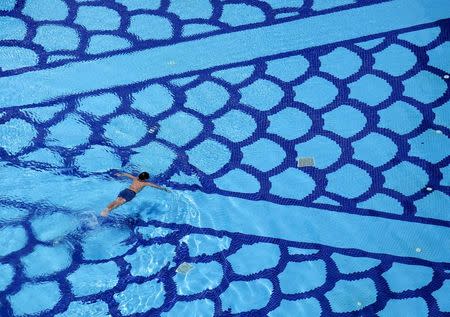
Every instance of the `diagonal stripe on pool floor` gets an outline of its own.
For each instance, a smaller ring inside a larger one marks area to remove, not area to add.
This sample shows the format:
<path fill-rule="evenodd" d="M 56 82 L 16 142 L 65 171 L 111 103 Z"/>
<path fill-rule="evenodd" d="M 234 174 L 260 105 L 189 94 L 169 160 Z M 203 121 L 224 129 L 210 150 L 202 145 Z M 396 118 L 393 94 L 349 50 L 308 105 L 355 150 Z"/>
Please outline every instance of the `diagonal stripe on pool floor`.
<path fill-rule="evenodd" d="M 198 40 L 179 43 L 174 45 L 142 50 L 127 54 L 113 56 L 91 61 L 72 63 L 57 67 L 0 78 L 0 109 L 17 106 L 41 103 L 70 95 L 76 95 L 135 83 L 158 78 L 211 68 L 216 66 L 233 64 L 266 56 L 270 56 L 328 44 L 433 22 L 450 17 L 450 12 L 445 10 L 448 2 L 444 0 L 422 0 L 412 3 L 408 0 L 398 0 L 390 2 L 383 3 L 270 26 L 218 35 Z M 245 49 L 235 43 L 246 43 Z"/>
<path fill-rule="evenodd" d="M 236 198 L 231 200 L 227 197 L 199 192 L 192 192 L 191 207 L 196 210 L 194 214 L 181 215 L 170 212 L 150 215 L 153 220 L 171 223 L 186 224 L 202 228 L 207 228 L 287 240 L 321 244 L 339 248 L 357 249 L 375 253 L 415 258 L 436 262 L 450 262 L 450 249 L 442 247 L 443 239 L 450 236 L 450 228 L 446 227 L 369 216 L 348 214 L 300 206 L 285 206 L 263 201 L 254 201 Z M 79 210 L 100 211 L 113 193 L 118 191 L 122 185 L 119 181 L 107 181 L 98 177 L 92 177 L 85 179 L 69 176 L 63 176 L 43 171 L 30 173 L 23 169 L 0 165 L 0 178 L 5 179 L 7 175 L 23 175 L 16 183 L 12 182 L 0 184 L 0 192 L 8 192 L 10 197 L 29 203 L 40 203 L 44 201 L 48 204 L 62 208 L 73 205 Z M 138 209 L 155 204 L 160 199 L 176 199 L 176 197 L 167 197 L 165 193 L 154 191 L 148 198 L 140 197 L 136 200 Z M 59 190 L 57 196 L 52 192 L 23 191 L 20 185 L 24 183 L 32 184 L 36 188 L 46 188 L 48 183 Z M 78 192 L 83 193 L 83 199 L 74 196 L 72 188 L 77 188 Z M 99 188 L 94 193 L 90 188 Z M 289 227 L 285 224 L 289 218 Z M 422 252 L 415 252 L 418 247 Z"/>

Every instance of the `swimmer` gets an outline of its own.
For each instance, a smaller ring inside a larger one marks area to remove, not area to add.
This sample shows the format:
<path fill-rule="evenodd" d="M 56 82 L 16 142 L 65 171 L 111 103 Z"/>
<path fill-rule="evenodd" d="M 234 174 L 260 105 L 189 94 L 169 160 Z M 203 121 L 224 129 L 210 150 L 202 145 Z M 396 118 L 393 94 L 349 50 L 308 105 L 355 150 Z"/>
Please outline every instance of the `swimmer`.
<path fill-rule="evenodd" d="M 127 188 L 121 191 L 116 199 L 112 202 L 101 212 L 101 216 L 107 217 L 110 212 L 114 209 L 122 205 L 127 202 L 131 201 L 136 195 L 137 193 L 147 186 L 155 188 L 169 192 L 169 190 L 156 184 L 150 182 L 146 182 L 150 175 L 146 172 L 142 172 L 137 177 L 127 173 L 117 173 L 116 176 L 129 178 L 132 180 L 132 184 Z"/>

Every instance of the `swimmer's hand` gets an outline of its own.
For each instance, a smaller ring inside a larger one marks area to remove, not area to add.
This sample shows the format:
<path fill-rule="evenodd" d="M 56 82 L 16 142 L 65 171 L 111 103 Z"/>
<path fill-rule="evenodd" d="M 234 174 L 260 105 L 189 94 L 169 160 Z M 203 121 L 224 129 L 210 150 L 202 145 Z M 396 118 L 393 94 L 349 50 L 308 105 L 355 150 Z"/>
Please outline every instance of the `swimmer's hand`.
<path fill-rule="evenodd" d="M 156 188 L 163 191 L 170 193 L 172 191 L 167 188 L 160 186 L 157 187 L 154 188 Z"/>
<path fill-rule="evenodd" d="M 168 192 L 170 192 L 170 190 L 164 187 L 163 187 L 151 182 L 145 182 L 145 184 L 144 182 L 145 186 L 149 186 L 154 188 Z"/>
<path fill-rule="evenodd" d="M 128 173 L 116 173 L 115 176 L 120 177 L 125 177 L 129 178 L 133 180 L 137 179 L 136 177 Z"/>

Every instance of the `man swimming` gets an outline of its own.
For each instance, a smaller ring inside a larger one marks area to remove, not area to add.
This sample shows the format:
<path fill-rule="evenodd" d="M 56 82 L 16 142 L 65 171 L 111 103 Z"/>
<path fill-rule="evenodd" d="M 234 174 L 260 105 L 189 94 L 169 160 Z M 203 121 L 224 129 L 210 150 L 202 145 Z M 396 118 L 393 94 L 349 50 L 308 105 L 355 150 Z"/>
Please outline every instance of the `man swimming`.
<path fill-rule="evenodd" d="M 146 172 L 142 172 L 136 177 L 130 174 L 126 173 L 117 173 L 116 176 L 121 176 L 130 178 L 133 182 L 129 187 L 121 191 L 116 199 L 112 202 L 101 212 L 101 216 L 107 217 L 110 212 L 114 209 L 118 207 L 127 202 L 131 201 L 136 195 L 140 191 L 145 187 L 148 186 L 162 190 L 169 191 L 168 189 L 160 186 L 156 184 L 150 182 L 146 182 L 150 175 Z"/>

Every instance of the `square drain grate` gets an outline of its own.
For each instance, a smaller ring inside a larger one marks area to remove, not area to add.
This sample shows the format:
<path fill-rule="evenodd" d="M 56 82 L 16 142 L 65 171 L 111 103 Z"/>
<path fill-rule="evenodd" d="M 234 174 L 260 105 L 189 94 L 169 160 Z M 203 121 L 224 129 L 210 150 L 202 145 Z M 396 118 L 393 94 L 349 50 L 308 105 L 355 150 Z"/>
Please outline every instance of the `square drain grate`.
<path fill-rule="evenodd" d="M 185 274 L 190 271 L 193 267 L 192 265 L 186 262 L 184 262 L 180 264 L 176 270 L 177 273 L 180 273 Z"/>
<path fill-rule="evenodd" d="M 314 158 L 312 157 L 300 157 L 302 158 L 298 158 L 297 163 L 297 167 L 299 168 L 306 167 L 315 166 Z"/>

